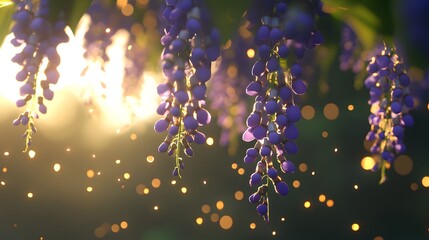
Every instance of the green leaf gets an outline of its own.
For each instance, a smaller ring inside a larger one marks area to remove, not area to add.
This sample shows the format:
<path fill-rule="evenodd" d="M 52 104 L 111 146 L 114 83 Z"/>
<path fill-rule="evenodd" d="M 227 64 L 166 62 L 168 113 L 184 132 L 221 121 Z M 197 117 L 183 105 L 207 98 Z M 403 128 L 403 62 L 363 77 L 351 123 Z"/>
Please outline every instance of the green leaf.
<path fill-rule="evenodd" d="M 66 22 L 73 32 L 75 32 L 78 23 L 84 14 L 87 10 L 92 1 L 90 0 L 72 0 L 66 1 L 50 0 L 49 3 L 50 14 L 49 17 L 51 20 L 55 21 L 61 12 L 65 13 Z"/>
<path fill-rule="evenodd" d="M 365 6 L 361 4 L 350 1 L 345 1 L 325 0 L 325 9 L 334 17 L 347 24 L 352 27 L 362 44 L 365 50 L 369 50 L 373 48 L 376 41 L 374 41 L 379 34 L 379 30 L 381 25 L 381 21 L 379 17 L 373 12 Z"/>
<path fill-rule="evenodd" d="M 219 30 L 222 38 L 224 44 L 232 34 L 238 27 L 241 20 L 248 6 L 250 1 L 246 0 L 207 0 L 206 2 L 211 12 L 211 14 L 214 24 Z"/>
<path fill-rule="evenodd" d="M 10 29 L 12 21 L 12 16 L 15 10 L 15 6 L 12 4 L 5 4 L 5 3 L 10 1 L 1 1 L 0 4 L 0 46 L 1 46 L 3 42 L 5 37 L 10 33 Z"/>

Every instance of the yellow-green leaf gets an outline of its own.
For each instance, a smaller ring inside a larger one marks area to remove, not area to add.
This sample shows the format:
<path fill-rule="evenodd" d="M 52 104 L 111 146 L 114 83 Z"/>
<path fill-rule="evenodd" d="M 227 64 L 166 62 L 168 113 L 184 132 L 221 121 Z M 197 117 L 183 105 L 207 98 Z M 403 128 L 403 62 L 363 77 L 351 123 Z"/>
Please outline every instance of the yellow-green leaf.
<path fill-rule="evenodd" d="M 5 4 L 5 2 L 11 2 L 9 1 L 2 1 L 0 4 L 1 8 L 0 9 L 0 46 L 1 46 L 3 42 L 5 37 L 10 33 L 10 29 L 12 21 L 12 16 L 15 10 L 14 5 L 12 4 Z"/>

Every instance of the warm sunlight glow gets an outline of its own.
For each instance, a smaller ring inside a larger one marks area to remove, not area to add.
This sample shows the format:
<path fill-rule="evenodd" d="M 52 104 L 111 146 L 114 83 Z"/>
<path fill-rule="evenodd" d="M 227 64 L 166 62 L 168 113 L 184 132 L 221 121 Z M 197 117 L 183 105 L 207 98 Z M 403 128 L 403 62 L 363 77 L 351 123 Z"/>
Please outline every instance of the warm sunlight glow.
<path fill-rule="evenodd" d="M 85 15 L 81 18 L 74 36 L 70 28 L 66 28 L 66 32 L 69 36 L 70 41 L 59 45 L 57 49 L 61 57 L 61 63 L 58 69 L 60 76 L 59 83 L 51 86 L 55 94 L 53 101 L 45 101 L 49 112 L 40 118 L 45 120 L 37 122 L 45 127 L 44 132 L 51 138 L 57 138 L 76 133 L 76 128 L 71 127 L 75 121 L 78 107 L 85 108 L 97 117 L 97 128 L 109 130 L 113 127 L 121 128 L 137 121 L 155 116 L 157 105 L 160 100 L 156 90 L 156 79 L 160 79 L 159 73 L 143 72 L 142 83 L 135 96 L 124 96 L 123 84 L 124 80 L 125 52 L 128 46 L 129 33 L 123 30 L 116 32 L 112 39 L 112 43 L 107 49 L 107 53 L 111 60 L 102 66 L 101 60 L 88 61 L 83 56 L 85 51 L 84 47 L 84 35 L 87 30 L 90 21 L 89 16 Z M 22 47 L 14 47 L 10 42 L 14 35 L 8 34 L 0 49 L 0 65 L 2 69 L 0 76 L 4 81 L 0 81 L 0 102 L 6 101 L 1 111 L 20 113 L 17 111 L 25 111 L 25 107 L 19 109 L 15 107 L 15 102 L 20 99 L 19 90 L 22 84 L 14 79 L 21 67 L 10 60 L 16 53 L 20 52 Z M 58 129 L 69 129 L 63 132 Z M 40 74 L 40 79 L 46 76 Z M 132 9 L 125 9 L 128 13 Z M 40 89 L 35 89 L 37 94 Z M 3 117 L 9 114 L 2 114 Z M 86 131 L 86 127 L 81 130 Z"/>

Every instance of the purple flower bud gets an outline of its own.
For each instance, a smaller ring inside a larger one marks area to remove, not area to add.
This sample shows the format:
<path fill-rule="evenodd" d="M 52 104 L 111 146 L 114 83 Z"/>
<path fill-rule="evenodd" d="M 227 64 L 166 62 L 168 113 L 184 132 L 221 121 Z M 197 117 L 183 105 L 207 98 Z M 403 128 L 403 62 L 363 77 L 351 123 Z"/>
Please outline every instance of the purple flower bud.
<path fill-rule="evenodd" d="M 288 194 L 289 190 L 288 186 L 285 182 L 280 180 L 275 183 L 275 189 L 276 193 L 280 194 L 278 195 L 282 195 L 284 196 Z"/>
<path fill-rule="evenodd" d="M 285 173 L 291 173 L 295 172 L 295 165 L 290 161 L 284 161 L 280 164 L 281 170 Z"/>

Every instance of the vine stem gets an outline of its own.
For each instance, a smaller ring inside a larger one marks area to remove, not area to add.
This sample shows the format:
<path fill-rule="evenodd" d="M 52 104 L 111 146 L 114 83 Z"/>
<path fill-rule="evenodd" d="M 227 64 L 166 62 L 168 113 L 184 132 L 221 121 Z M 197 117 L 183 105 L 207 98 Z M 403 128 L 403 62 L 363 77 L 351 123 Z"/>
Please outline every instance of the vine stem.
<path fill-rule="evenodd" d="M 27 109 L 29 121 L 27 124 L 26 137 L 25 144 L 25 148 L 22 152 L 27 152 L 30 145 L 31 145 L 32 133 L 33 135 L 34 120 L 33 116 L 36 111 L 35 109 L 37 98 L 36 96 L 37 90 L 38 70 L 34 75 L 31 75 L 29 80 L 32 80 L 32 87 L 34 91 L 34 93 L 31 97 L 30 104 L 28 108 Z M 41 51 L 37 51 L 36 54 L 32 60 L 32 62 L 38 66 L 40 66 L 42 59 L 43 61 L 43 55 L 39 52 Z M 38 41 L 38 36 L 36 35 L 32 35 L 29 41 L 30 44 L 34 44 L 35 45 Z"/>
<path fill-rule="evenodd" d="M 176 143 L 175 158 L 176 166 L 178 170 L 178 174 L 179 178 L 182 178 L 180 172 L 180 159 L 181 161 L 180 152 L 180 147 L 182 135 L 182 125 L 183 111 L 183 107 L 184 106 L 180 105 L 180 109 L 179 124 L 178 134 L 176 136 Z"/>

